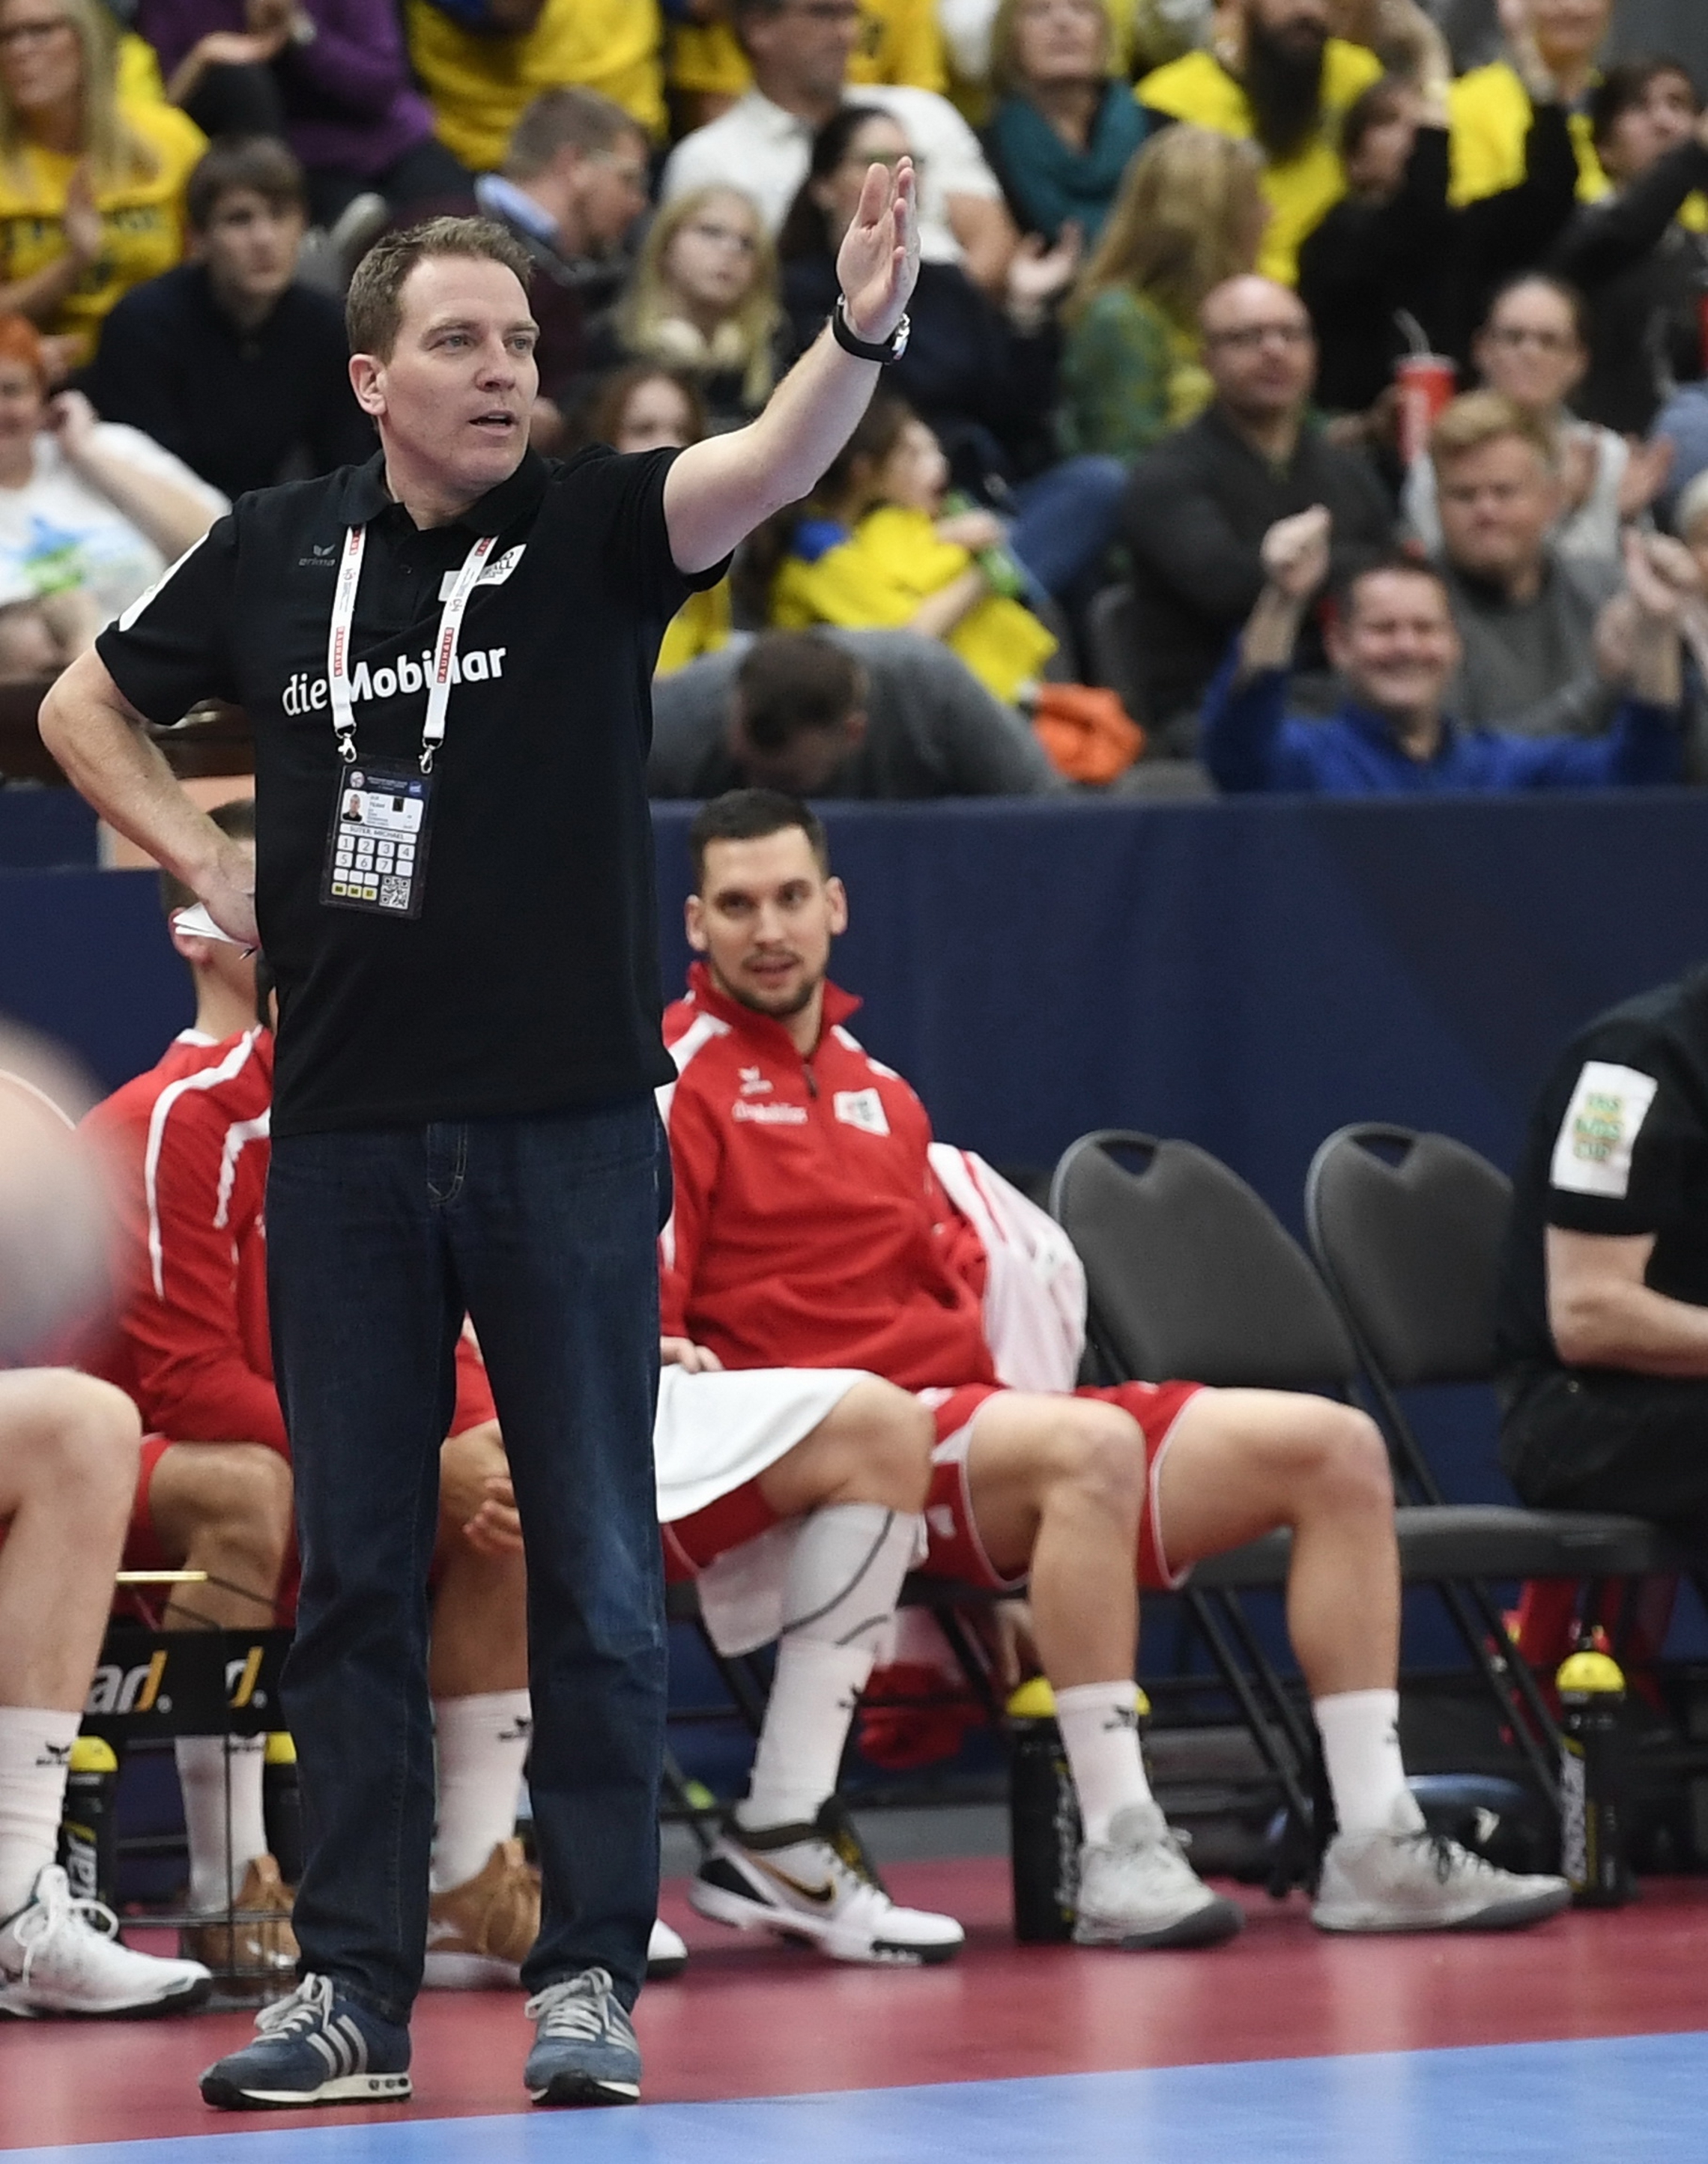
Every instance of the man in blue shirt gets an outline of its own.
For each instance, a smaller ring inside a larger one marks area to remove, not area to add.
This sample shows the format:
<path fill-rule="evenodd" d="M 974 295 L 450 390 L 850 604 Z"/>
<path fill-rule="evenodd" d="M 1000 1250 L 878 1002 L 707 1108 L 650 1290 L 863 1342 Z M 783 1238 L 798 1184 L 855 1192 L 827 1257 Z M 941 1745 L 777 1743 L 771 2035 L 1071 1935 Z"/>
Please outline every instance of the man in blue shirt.
<path fill-rule="evenodd" d="M 1683 692 L 1679 619 L 1684 603 L 1700 589 L 1700 575 L 1681 545 L 1662 536 L 1628 536 L 1623 635 L 1626 694 L 1605 737 L 1536 738 L 1459 724 L 1443 711 L 1443 698 L 1462 656 L 1448 595 L 1438 571 L 1401 556 L 1360 570 L 1347 583 L 1325 644 L 1348 693 L 1337 713 L 1321 722 L 1287 715 L 1288 677 L 1302 622 L 1328 571 L 1332 517 L 1320 505 L 1274 525 L 1262 546 L 1265 584 L 1256 607 L 1206 697 L 1201 754 L 1221 789 L 1363 795 L 1663 784 L 1679 778 L 1679 711 Z"/>

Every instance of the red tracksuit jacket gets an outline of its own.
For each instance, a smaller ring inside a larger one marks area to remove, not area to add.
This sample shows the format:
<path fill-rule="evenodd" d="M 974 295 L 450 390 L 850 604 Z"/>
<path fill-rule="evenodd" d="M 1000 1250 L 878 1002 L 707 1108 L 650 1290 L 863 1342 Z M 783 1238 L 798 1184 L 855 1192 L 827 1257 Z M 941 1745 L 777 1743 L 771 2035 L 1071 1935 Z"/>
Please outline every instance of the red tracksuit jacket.
<path fill-rule="evenodd" d="M 670 1137 L 675 1188 L 674 1213 L 661 1242 L 661 1305 L 665 1333 L 687 1337 L 713 1351 L 727 1367 L 858 1367 L 913 1389 L 996 1380 L 982 1327 L 983 1254 L 975 1233 L 955 1215 L 928 1164 L 932 1130 L 922 1105 L 905 1081 L 869 1056 L 843 1025 L 859 1002 L 827 984 L 822 1037 L 804 1060 L 781 1025 L 723 996 L 696 964 L 687 996 L 667 1010 L 664 1030 L 680 1079 L 659 1094 Z"/>

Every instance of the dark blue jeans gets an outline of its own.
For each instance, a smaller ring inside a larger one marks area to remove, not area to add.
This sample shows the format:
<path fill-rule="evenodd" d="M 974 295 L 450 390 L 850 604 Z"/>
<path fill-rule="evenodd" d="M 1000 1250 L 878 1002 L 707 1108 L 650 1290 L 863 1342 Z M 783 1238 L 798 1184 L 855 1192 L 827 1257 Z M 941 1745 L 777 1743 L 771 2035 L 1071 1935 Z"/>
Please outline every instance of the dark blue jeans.
<path fill-rule="evenodd" d="M 665 1642 L 651 1447 L 658 1353 L 656 1253 L 661 1142 L 650 1096 L 587 1112 L 283 1137 L 274 1142 L 267 1203 L 270 1296 L 276 1374 L 292 1448 L 302 1576 L 297 1631 L 282 1687 L 300 1762 L 307 1854 L 295 1915 L 303 1971 L 330 1974 L 394 2020 L 405 2020 L 422 1979 L 434 1802 L 434 1741 L 428 1679 L 428 1578 L 437 1527 L 439 1451 L 452 1415 L 454 1347 L 466 1309 L 484 1351 L 510 1463 L 527 1546 L 530 1683 L 534 1725 L 529 1782 L 544 1884 L 541 1934 L 523 1972 L 533 1991 L 596 1963 L 609 1970 L 626 2004 L 639 1992 L 658 1888 L 656 1805 L 665 1698 Z"/>

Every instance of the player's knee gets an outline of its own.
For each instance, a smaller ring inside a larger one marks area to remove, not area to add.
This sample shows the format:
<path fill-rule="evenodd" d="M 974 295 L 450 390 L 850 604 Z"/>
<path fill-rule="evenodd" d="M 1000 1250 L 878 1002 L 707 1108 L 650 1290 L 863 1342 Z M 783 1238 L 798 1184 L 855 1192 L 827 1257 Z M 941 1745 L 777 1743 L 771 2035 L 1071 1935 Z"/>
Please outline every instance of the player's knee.
<path fill-rule="evenodd" d="M 225 1546 L 239 1550 L 260 1564 L 281 1563 L 290 1535 L 292 1518 L 292 1483 L 289 1466 L 277 1452 L 261 1445 L 220 1446 L 201 1470 L 199 1517 Z"/>
<path fill-rule="evenodd" d="M 1380 1430 L 1369 1416 L 1353 1407 L 1322 1400 L 1315 1403 L 1316 1414 L 1306 1445 L 1309 1461 L 1304 1474 L 1318 1497 L 1340 1510 L 1375 1515 L 1390 1515 L 1393 1505 L 1392 1479 L 1387 1453 Z"/>
<path fill-rule="evenodd" d="M 931 1455 L 936 1431 L 932 1416 L 909 1392 L 875 1378 L 855 1387 L 849 1398 L 858 1397 L 862 1433 L 859 1470 L 854 1483 L 860 1493 L 849 1498 L 914 1515 L 922 1510 L 929 1485 Z"/>
<path fill-rule="evenodd" d="M 68 1370 L 58 1370 L 34 1378 L 38 1429 L 41 1441 L 38 1461 L 43 1479 L 65 1500 L 75 1499 L 80 1516 L 112 1518 L 121 1523 L 128 1517 L 136 1480 L 141 1433 L 139 1415 L 130 1399 L 113 1385 Z"/>
<path fill-rule="evenodd" d="M 1146 1468 L 1144 1437 L 1136 1421 L 1119 1407 L 1087 1400 L 1064 1400 L 1051 1453 L 1054 1489 L 1080 1507 L 1088 1507 L 1110 1518 L 1137 1521 L 1143 1507 Z"/>

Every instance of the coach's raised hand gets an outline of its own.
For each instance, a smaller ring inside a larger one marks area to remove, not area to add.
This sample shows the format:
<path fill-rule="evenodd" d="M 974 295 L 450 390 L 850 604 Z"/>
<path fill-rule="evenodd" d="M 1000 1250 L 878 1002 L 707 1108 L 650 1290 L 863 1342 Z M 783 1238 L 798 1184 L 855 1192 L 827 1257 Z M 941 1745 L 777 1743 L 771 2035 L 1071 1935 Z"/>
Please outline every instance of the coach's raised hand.
<path fill-rule="evenodd" d="M 912 160 L 903 155 L 893 171 L 877 163 L 869 167 L 858 209 L 838 250 L 837 270 L 850 328 L 863 340 L 879 344 L 889 338 L 905 312 L 917 278 L 919 261 L 916 176 Z"/>

